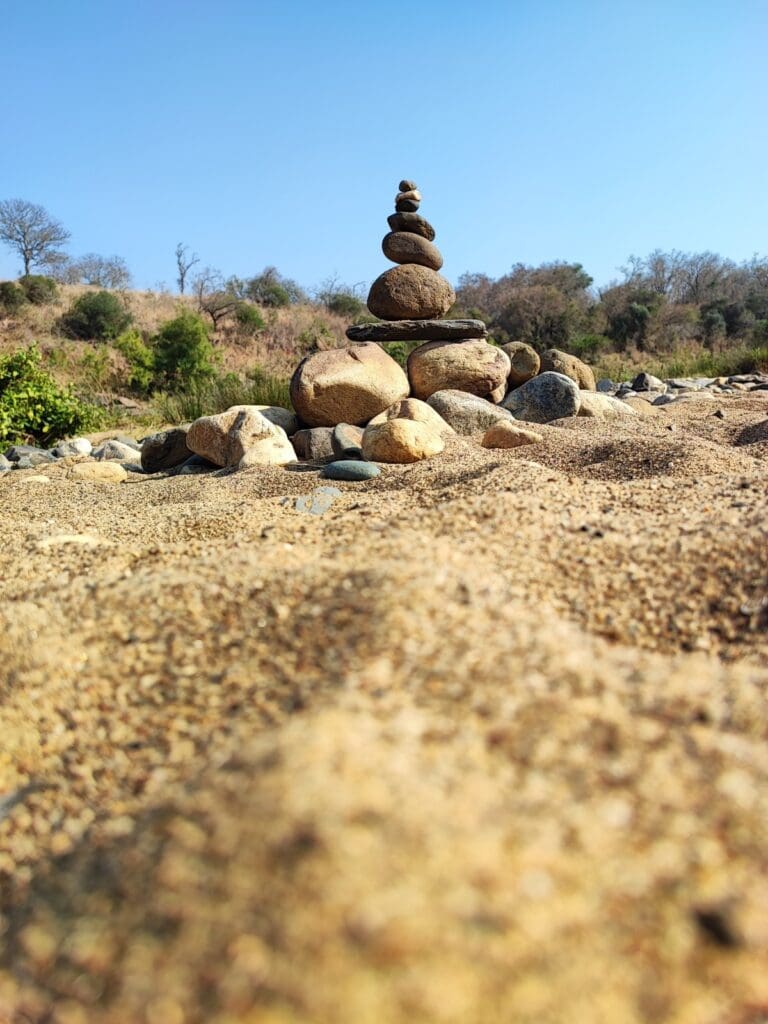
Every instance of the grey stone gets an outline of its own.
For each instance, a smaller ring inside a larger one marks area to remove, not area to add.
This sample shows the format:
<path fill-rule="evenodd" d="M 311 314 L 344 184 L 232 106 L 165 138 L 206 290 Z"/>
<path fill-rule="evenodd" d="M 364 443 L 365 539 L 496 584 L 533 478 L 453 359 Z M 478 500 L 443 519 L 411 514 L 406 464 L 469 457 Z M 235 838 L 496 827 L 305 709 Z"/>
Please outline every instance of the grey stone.
<path fill-rule="evenodd" d="M 5 457 L 5 455 L 0 454 L 0 473 L 5 473 L 12 469 L 12 464 L 10 460 Z"/>
<path fill-rule="evenodd" d="M 597 391 L 603 393 L 612 394 L 616 391 L 617 387 L 611 379 L 603 378 L 597 382 L 596 387 Z"/>
<path fill-rule="evenodd" d="M 332 449 L 336 459 L 346 460 L 355 459 L 362 459 L 362 440 L 364 431 L 362 427 L 343 423 L 336 426 L 333 430 L 331 440 Z"/>
<path fill-rule="evenodd" d="M 346 334 L 350 340 L 358 342 L 375 342 L 382 343 L 413 340 L 418 341 L 461 341 L 477 338 L 485 338 L 489 332 L 482 320 L 466 319 L 444 320 L 436 319 L 418 320 L 387 321 L 376 323 L 355 325 L 348 328 Z"/>
<path fill-rule="evenodd" d="M 417 189 L 418 188 L 417 184 L 413 181 L 408 179 L 404 179 L 399 182 L 398 191 L 400 192 L 404 192 Z"/>
<path fill-rule="evenodd" d="M 156 433 L 144 439 L 141 448 L 141 467 L 148 473 L 155 473 L 169 470 L 186 462 L 190 457 L 191 453 L 186 444 L 187 428 L 179 427 Z"/>
<path fill-rule="evenodd" d="M 327 426 L 300 430 L 293 435 L 292 442 L 298 458 L 304 460 L 323 463 L 332 461 L 334 457 L 334 451 L 332 445 L 332 436 L 334 428 Z"/>
<path fill-rule="evenodd" d="M 485 399 L 463 391 L 452 389 L 445 389 L 433 393 L 427 400 L 427 404 L 432 408 L 460 435 L 483 433 L 490 427 L 501 421 L 510 421 L 514 418 L 509 411 Z"/>
<path fill-rule="evenodd" d="M 322 486 L 317 488 L 308 495 L 303 495 L 296 499 L 295 506 L 297 511 L 304 512 L 314 515 L 322 515 L 330 508 L 336 498 L 343 493 L 338 488 L 332 487 Z"/>
<path fill-rule="evenodd" d="M 57 458 L 62 458 L 77 455 L 90 455 L 93 449 L 90 441 L 86 438 L 76 438 L 61 442 L 52 449 L 52 454 Z"/>
<path fill-rule="evenodd" d="M 407 199 L 403 199 L 396 202 L 395 207 L 396 212 L 400 213 L 409 212 L 417 212 L 419 208 L 420 204 L 418 201 Z"/>
<path fill-rule="evenodd" d="M 380 469 L 375 463 L 357 460 L 340 460 L 326 464 L 320 473 L 321 477 L 343 481 L 361 481 L 371 479 L 380 474 Z"/>
<path fill-rule="evenodd" d="M 666 386 L 660 378 L 642 371 L 636 376 L 632 382 L 632 389 L 637 392 L 657 391 L 662 392 L 666 392 Z"/>
<path fill-rule="evenodd" d="M 435 235 L 435 231 L 432 225 L 424 218 L 418 214 L 413 212 L 402 212 L 393 214 L 388 217 L 388 223 L 392 231 L 405 231 L 420 235 L 430 241 L 434 241 Z"/>
<path fill-rule="evenodd" d="M 580 407 L 579 389 L 575 381 L 563 374 L 551 371 L 545 371 L 509 393 L 501 404 L 518 419 L 529 422 L 545 423 L 558 419 L 577 415 Z"/>
<path fill-rule="evenodd" d="M 5 453 L 5 457 L 12 462 L 16 462 L 22 457 L 40 453 L 47 456 L 50 454 L 46 450 L 36 446 L 30 445 L 21 444 L 15 445 L 8 448 Z M 55 457 L 51 456 L 50 461 Z"/>
<path fill-rule="evenodd" d="M 94 459 L 98 461 L 115 461 L 141 463 L 141 451 L 139 447 L 115 439 L 111 439 L 106 441 L 94 450 L 92 454 Z"/>
<path fill-rule="evenodd" d="M 121 434 L 112 439 L 120 443 L 132 448 L 137 451 L 141 451 L 141 444 L 129 436 Z"/>
<path fill-rule="evenodd" d="M 20 456 L 13 464 L 17 469 L 25 469 L 32 468 L 54 462 L 56 461 L 56 457 L 51 453 L 43 450 L 38 450 Z"/>

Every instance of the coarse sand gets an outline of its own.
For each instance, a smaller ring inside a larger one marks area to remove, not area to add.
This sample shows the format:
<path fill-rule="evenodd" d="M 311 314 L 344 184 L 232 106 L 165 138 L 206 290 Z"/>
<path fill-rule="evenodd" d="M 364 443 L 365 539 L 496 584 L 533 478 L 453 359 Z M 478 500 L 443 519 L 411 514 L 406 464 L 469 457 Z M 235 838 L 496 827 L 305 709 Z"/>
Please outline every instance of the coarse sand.
<path fill-rule="evenodd" d="M 768 400 L 758 394 L 664 407 L 660 415 L 609 422 L 578 418 L 541 427 L 543 442 L 510 451 L 484 450 L 477 439 L 450 438 L 444 454 L 413 466 L 387 466 L 374 482 L 338 485 L 342 493 L 322 517 L 298 512 L 292 500 L 321 484 L 316 467 L 261 468 L 203 476 L 131 476 L 121 485 L 76 481 L 68 461 L 0 477 L 3 538 L 0 631 L 0 1023 L 16 1024 L 766 1024 L 768 1003 Z"/>

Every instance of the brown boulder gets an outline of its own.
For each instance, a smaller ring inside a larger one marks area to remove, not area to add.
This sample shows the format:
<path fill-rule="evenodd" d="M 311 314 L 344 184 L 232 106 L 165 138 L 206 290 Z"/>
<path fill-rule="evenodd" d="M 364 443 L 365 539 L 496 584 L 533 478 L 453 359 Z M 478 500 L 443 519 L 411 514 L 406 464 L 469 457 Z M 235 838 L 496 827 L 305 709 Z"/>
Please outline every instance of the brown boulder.
<path fill-rule="evenodd" d="M 500 349 L 480 339 L 458 342 L 432 342 L 421 346 L 413 351 L 408 358 L 407 368 L 413 396 L 425 400 L 438 391 L 449 389 L 462 391 L 498 402 L 504 397 L 510 366 L 509 357 Z"/>
<path fill-rule="evenodd" d="M 580 390 L 596 391 L 596 384 L 594 374 L 591 367 L 575 356 L 557 349 L 550 349 L 542 354 L 540 372 L 555 372 L 563 374 L 576 382 Z"/>
<path fill-rule="evenodd" d="M 423 266 L 408 264 L 392 268 L 378 277 L 372 284 L 367 301 L 368 308 L 373 315 L 383 320 L 430 319 L 443 317 L 455 302 L 455 293 L 449 282 L 435 271 Z"/>
<path fill-rule="evenodd" d="M 374 343 L 365 343 L 346 348 L 334 349 L 317 352 L 305 357 L 294 372 L 290 387 L 291 400 L 298 415 L 308 426 L 334 426 L 340 423 L 359 425 L 364 424 L 398 400 L 408 396 L 409 388 L 407 376 L 397 362 Z"/>
<path fill-rule="evenodd" d="M 256 449 L 249 464 L 273 464 L 281 465 L 296 461 L 296 456 L 284 430 L 271 422 L 255 406 L 233 406 L 221 414 L 198 418 L 192 423 L 187 433 L 186 443 L 190 451 L 221 467 L 239 465 L 246 453 Z"/>
<path fill-rule="evenodd" d="M 541 434 L 533 430 L 519 426 L 511 420 L 500 422 L 490 427 L 483 436 L 482 443 L 483 447 L 495 449 L 509 449 L 540 442 L 544 439 Z"/>
<path fill-rule="evenodd" d="M 522 384 L 533 377 L 539 372 L 541 363 L 538 353 L 529 345 L 523 342 L 517 341 L 500 346 L 510 358 L 511 366 L 509 378 L 510 385 L 515 386 Z"/>
<path fill-rule="evenodd" d="M 413 463 L 443 452 L 444 444 L 442 436 L 431 424 L 409 419 L 390 419 L 378 424 L 369 424 L 364 433 L 362 448 L 364 459 L 375 462 L 402 464 Z"/>
<path fill-rule="evenodd" d="M 437 247 L 425 238 L 412 232 L 400 231 L 387 234 L 382 241 L 382 251 L 387 258 L 398 264 L 417 264 L 437 271 L 443 266 L 443 258 Z"/>

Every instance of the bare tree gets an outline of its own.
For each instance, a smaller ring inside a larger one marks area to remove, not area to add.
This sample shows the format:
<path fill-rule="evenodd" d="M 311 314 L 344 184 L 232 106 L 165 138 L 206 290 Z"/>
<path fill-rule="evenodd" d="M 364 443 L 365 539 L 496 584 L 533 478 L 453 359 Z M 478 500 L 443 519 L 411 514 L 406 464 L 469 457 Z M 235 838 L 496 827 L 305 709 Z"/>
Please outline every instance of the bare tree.
<path fill-rule="evenodd" d="M 199 258 L 196 253 L 190 254 L 187 245 L 180 242 L 177 245 L 175 253 L 178 275 L 177 280 L 180 294 L 184 294 L 187 275 L 190 270 L 195 264 L 199 263 Z"/>
<path fill-rule="evenodd" d="M 207 267 L 193 279 L 193 287 L 197 300 L 199 311 L 205 313 L 210 316 L 215 330 L 223 319 L 235 312 L 241 301 L 235 293 L 228 286 L 220 272 Z"/>
<path fill-rule="evenodd" d="M 49 264 L 59 262 L 64 255 L 58 248 L 69 240 L 70 234 L 60 223 L 51 217 L 43 207 L 21 199 L 0 200 L 0 239 L 21 256 L 24 266 L 24 275 L 28 275 L 32 266 Z"/>

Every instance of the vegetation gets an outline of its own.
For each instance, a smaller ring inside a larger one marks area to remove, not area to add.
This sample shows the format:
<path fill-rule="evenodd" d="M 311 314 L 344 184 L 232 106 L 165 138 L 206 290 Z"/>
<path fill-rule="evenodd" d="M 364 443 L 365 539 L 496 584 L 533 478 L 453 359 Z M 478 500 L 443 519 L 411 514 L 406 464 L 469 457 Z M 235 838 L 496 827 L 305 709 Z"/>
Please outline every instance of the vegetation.
<path fill-rule="evenodd" d="M 109 340 L 118 337 L 130 324 L 132 320 L 131 314 L 114 294 L 105 290 L 94 293 L 85 293 L 75 300 L 70 309 L 61 319 L 61 326 L 64 333 L 71 338 L 87 340 Z"/>
<path fill-rule="evenodd" d="M 31 441 L 45 445 L 71 435 L 95 429 L 99 424 L 99 409 L 79 400 L 70 389 L 58 386 L 52 377 L 40 366 L 40 351 L 34 346 L 0 358 L 0 445 Z"/>
<path fill-rule="evenodd" d="M 173 423 L 183 422 L 224 411 L 234 405 L 247 404 L 281 406 L 290 409 L 289 381 L 272 376 L 259 367 L 254 367 L 245 380 L 233 373 L 193 382 L 182 390 L 174 393 L 158 393 L 154 398 L 154 405 L 162 421 Z"/>
<path fill-rule="evenodd" d="M 28 301 L 35 305 L 43 305 L 54 302 L 58 296 L 58 288 L 55 280 L 49 276 L 41 275 L 25 275 L 19 279 L 18 284 Z"/>
<path fill-rule="evenodd" d="M 0 240 L 22 258 L 24 275 L 29 275 L 32 266 L 52 266 L 64 256 L 59 247 L 68 241 L 70 234 L 60 223 L 50 216 L 42 206 L 20 199 L 0 200 Z"/>
<path fill-rule="evenodd" d="M 0 283 L 0 310 L 8 314 L 16 313 L 28 301 L 23 289 L 14 282 L 5 281 Z"/>
<path fill-rule="evenodd" d="M 90 253 L 76 259 L 63 258 L 50 272 L 60 283 L 73 284 L 84 284 L 105 288 L 123 290 L 129 288 L 131 283 L 131 274 L 124 259 L 116 255 L 105 257 L 95 253 Z"/>
<path fill-rule="evenodd" d="M 206 325 L 199 316 L 188 310 L 184 310 L 175 318 L 165 323 L 153 340 L 155 384 L 162 384 L 172 392 L 199 387 L 216 375 L 215 354 Z"/>
<path fill-rule="evenodd" d="M 128 372 L 126 382 L 131 390 L 140 395 L 145 395 L 149 394 L 154 384 L 157 370 L 155 353 L 154 349 L 147 344 L 139 331 L 132 329 L 121 334 L 114 342 L 114 347 L 124 358 L 128 366 Z"/>

